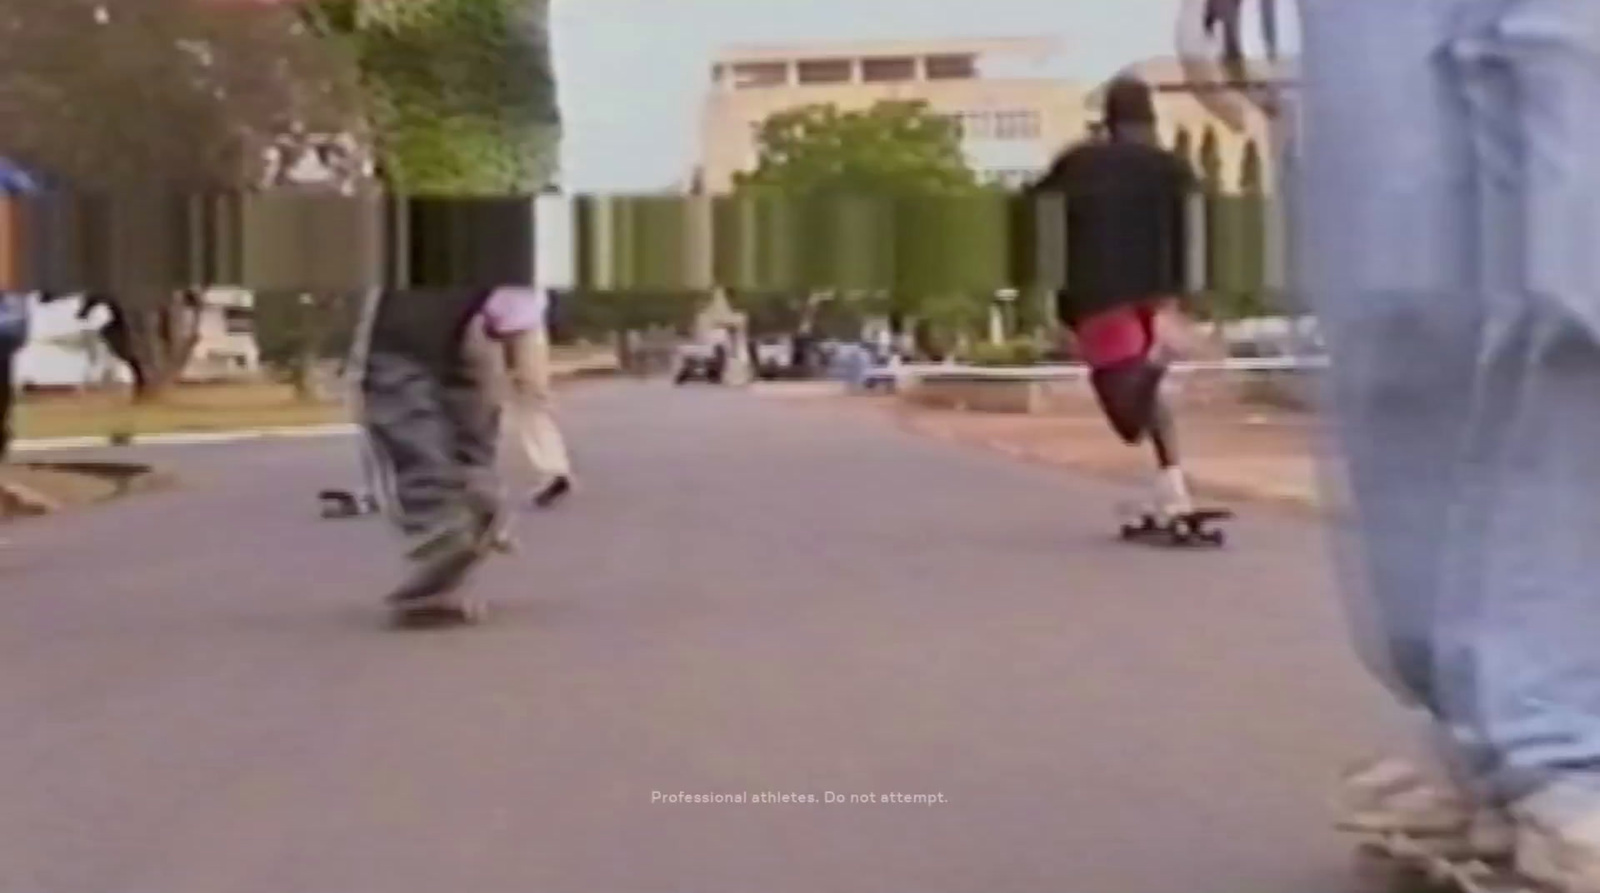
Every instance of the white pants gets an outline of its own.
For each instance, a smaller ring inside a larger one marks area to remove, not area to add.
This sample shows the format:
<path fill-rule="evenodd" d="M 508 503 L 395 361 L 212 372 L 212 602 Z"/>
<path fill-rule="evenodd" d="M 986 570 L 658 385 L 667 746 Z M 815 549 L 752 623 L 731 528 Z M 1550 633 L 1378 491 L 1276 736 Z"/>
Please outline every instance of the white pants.
<path fill-rule="evenodd" d="M 541 326 L 500 340 L 506 374 L 506 419 L 532 468 L 543 481 L 571 475 L 571 465 L 564 439 L 554 418 L 554 402 L 548 333 Z"/>

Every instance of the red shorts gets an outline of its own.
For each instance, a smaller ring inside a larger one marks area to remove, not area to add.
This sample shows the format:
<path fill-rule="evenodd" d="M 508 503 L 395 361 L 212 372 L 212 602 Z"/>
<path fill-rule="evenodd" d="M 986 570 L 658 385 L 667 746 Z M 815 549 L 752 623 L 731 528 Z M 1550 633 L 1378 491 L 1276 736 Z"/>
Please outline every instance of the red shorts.
<path fill-rule="evenodd" d="M 1091 316 L 1079 322 L 1074 329 L 1085 363 L 1093 369 L 1105 369 L 1147 357 L 1155 345 L 1155 326 L 1156 304 L 1131 304 Z"/>

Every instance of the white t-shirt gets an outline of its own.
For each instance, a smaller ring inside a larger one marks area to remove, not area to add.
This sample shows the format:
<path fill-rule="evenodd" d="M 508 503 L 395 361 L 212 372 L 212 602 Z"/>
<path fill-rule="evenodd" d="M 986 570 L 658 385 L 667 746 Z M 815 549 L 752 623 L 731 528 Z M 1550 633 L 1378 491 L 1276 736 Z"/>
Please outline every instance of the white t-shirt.
<path fill-rule="evenodd" d="M 496 288 L 491 294 L 483 310 L 490 333 L 500 336 L 522 333 L 546 326 L 549 301 L 548 290 L 540 287 L 519 286 Z"/>

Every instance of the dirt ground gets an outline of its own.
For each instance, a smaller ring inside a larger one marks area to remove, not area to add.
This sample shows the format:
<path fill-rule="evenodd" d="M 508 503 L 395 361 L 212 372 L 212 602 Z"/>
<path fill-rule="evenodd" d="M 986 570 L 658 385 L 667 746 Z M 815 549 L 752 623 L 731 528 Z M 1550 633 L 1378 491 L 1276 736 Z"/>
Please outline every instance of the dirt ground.
<path fill-rule="evenodd" d="M 36 497 L 62 509 L 98 502 L 113 497 L 119 491 L 115 481 L 102 476 L 67 470 L 10 464 L 0 465 L 0 513 L 0 523 L 4 523 L 14 512 L 24 516 L 30 513 L 25 505 L 33 502 Z"/>
<path fill-rule="evenodd" d="M 1272 503 L 1292 509 L 1320 513 L 1336 511 L 1343 502 L 1335 463 L 1317 418 L 1308 412 L 1238 399 L 1233 393 L 1196 392 L 1175 401 L 1181 455 L 1199 499 L 1227 504 L 1241 500 Z M 1150 477 L 1153 462 L 1148 447 L 1127 447 L 1110 432 L 1088 391 L 1079 397 L 1053 399 L 1050 413 L 1033 415 L 984 413 L 921 407 L 893 397 L 848 396 L 833 399 L 888 414 L 906 429 L 928 436 L 1004 453 L 1017 459 L 1081 471 L 1140 485 Z"/>

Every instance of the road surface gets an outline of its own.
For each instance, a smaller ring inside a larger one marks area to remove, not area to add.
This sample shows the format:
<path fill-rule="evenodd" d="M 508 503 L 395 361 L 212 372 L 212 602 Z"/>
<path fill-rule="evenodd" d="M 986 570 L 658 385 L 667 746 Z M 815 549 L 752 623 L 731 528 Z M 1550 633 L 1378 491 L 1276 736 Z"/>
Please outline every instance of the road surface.
<path fill-rule="evenodd" d="M 158 449 L 147 454 L 183 472 L 183 488 L 18 526 L 0 557 L 0 893 L 855 893 L 1142 893 L 1351 891 L 1349 852 L 1327 828 L 1326 795 L 1342 762 L 1399 740 L 1401 725 L 1349 656 L 1316 525 L 1264 509 L 1243 511 L 1229 552 L 1171 552 L 1117 544 L 1108 536 L 1115 487 L 902 433 L 874 414 L 713 389 L 629 383 L 578 388 L 566 413 L 585 487 L 566 507 L 521 521 L 522 553 L 487 566 L 478 588 L 498 606 L 494 622 L 478 629 L 425 634 L 385 631 L 375 601 L 398 572 L 392 535 L 377 521 L 316 521 L 315 490 L 351 481 L 357 470 L 350 442 L 327 440 Z M 668 803 L 656 796 L 731 794 L 816 796 L 818 802 Z"/>

